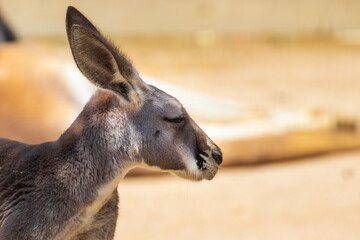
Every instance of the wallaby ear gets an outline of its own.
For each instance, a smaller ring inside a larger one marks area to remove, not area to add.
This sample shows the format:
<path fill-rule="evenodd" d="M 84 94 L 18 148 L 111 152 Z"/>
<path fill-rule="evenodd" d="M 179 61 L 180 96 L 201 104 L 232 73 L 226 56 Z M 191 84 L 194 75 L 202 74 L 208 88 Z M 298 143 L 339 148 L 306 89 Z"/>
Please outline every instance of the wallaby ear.
<path fill-rule="evenodd" d="M 100 33 L 89 20 L 73 7 L 68 7 L 66 18 L 66 29 L 69 43 L 76 63 L 81 72 L 93 83 L 97 86 L 101 88 L 110 90 L 116 93 L 130 103 L 141 104 L 141 91 L 143 83 L 132 63 L 114 46 L 104 37 Z"/>

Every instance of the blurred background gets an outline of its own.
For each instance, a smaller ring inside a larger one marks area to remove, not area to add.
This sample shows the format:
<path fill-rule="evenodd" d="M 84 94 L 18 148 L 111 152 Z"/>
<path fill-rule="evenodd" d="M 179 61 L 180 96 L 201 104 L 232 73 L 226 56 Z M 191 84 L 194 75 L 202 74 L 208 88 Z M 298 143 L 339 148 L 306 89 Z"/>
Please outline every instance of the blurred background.
<path fill-rule="evenodd" d="M 156 174 L 136 169 L 119 185 L 121 200 L 116 239 L 303 239 L 360 239 L 360 136 L 359 132 L 360 114 L 360 2 L 355 0 L 183 0 L 101 0 L 54 1 L 34 0 L 0 0 L 0 136 L 34 144 L 56 139 L 70 125 L 94 91 L 76 68 L 66 39 L 65 26 L 65 13 L 68 5 L 74 5 L 130 56 L 145 81 L 165 90 L 180 99 L 193 117 L 224 151 L 224 163 L 215 179 L 209 182 L 189 182 L 164 174 Z"/>

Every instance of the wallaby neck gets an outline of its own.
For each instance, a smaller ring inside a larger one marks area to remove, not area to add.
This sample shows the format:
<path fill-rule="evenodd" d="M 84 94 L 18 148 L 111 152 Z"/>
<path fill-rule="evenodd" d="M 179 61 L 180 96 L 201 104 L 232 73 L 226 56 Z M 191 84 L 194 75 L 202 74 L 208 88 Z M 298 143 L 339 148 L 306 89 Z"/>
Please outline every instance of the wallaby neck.
<path fill-rule="evenodd" d="M 119 99 L 113 94 L 99 89 L 92 97 L 86 105 L 78 117 L 63 135 L 58 140 L 65 158 L 64 174 L 72 174 L 71 183 L 74 187 L 78 184 L 83 189 L 100 187 L 114 181 L 118 181 L 125 175 L 128 170 L 136 165 L 139 160 L 137 142 L 128 116 L 119 106 Z M 63 179 L 69 179 L 68 176 Z"/>

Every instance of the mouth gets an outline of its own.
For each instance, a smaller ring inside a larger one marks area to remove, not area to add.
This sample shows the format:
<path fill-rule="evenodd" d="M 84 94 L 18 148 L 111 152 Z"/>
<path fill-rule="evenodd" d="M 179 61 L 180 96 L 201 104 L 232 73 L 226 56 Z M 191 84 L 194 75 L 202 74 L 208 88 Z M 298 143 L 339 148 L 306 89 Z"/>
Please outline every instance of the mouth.
<path fill-rule="evenodd" d="M 212 180 L 215 176 L 218 170 L 218 168 L 222 161 L 222 157 L 221 150 L 217 151 L 217 149 L 213 150 L 205 150 L 197 149 L 197 153 L 191 157 L 186 158 L 185 163 L 185 169 L 178 171 L 174 171 L 173 173 L 178 176 L 187 179 L 195 181 L 200 181 L 204 179 L 208 180 Z"/>
<path fill-rule="evenodd" d="M 198 155 L 197 153 L 195 160 L 196 158 L 196 163 L 198 167 L 198 168 L 200 171 L 204 171 L 207 170 L 206 164 L 209 157 L 209 155 L 205 152 L 201 150 L 199 150 Z"/>
<path fill-rule="evenodd" d="M 196 160 L 196 164 L 200 173 L 201 177 L 201 179 L 205 179 L 209 180 L 213 179 L 217 172 L 218 168 L 222 161 L 222 156 L 223 155 L 212 152 L 212 154 L 209 150 L 209 153 L 206 152 L 202 150 L 198 150 L 198 153 L 195 158 Z M 210 155 L 212 156 L 210 158 L 209 154 Z"/>

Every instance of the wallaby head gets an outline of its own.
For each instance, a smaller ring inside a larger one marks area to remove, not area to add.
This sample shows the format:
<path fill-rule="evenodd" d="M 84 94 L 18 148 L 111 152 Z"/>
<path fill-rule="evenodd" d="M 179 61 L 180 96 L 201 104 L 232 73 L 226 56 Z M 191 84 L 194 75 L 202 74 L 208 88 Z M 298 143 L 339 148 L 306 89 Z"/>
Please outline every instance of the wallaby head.
<path fill-rule="evenodd" d="M 194 180 L 211 179 L 215 176 L 219 165 L 222 161 L 222 154 L 219 148 L 200 128 L 192 119 L 178 100 L 155 87 L 143 82 L 133 64 L 109 41 L 97 30 L 92 23 L 73 7 L 68 7 L 66 22 L 67 35 L 76 64 L 85 77 L 100 89 L 90 101 L 94 104 L 103 104 L 96 95 L 111 95 L 112 101 L 116 101 L 112 108 L 107 107 L 102 111 L 96 111 L 104 118 L 103 127 L 109 134 L 105 140 L 106 144 L 116 144 L 112 148 L 123 148 L 124 141 L 111 141 L 119 135 L 132 141 L 128 145 L 129 156 L 135 160 L 138 164 L 156 168 L 164 171 L 168 171 L 182 177 Z M 127 128 L 126 132 L 116 133 L 116 131 L 123 131 L 119 128 Z"/>

